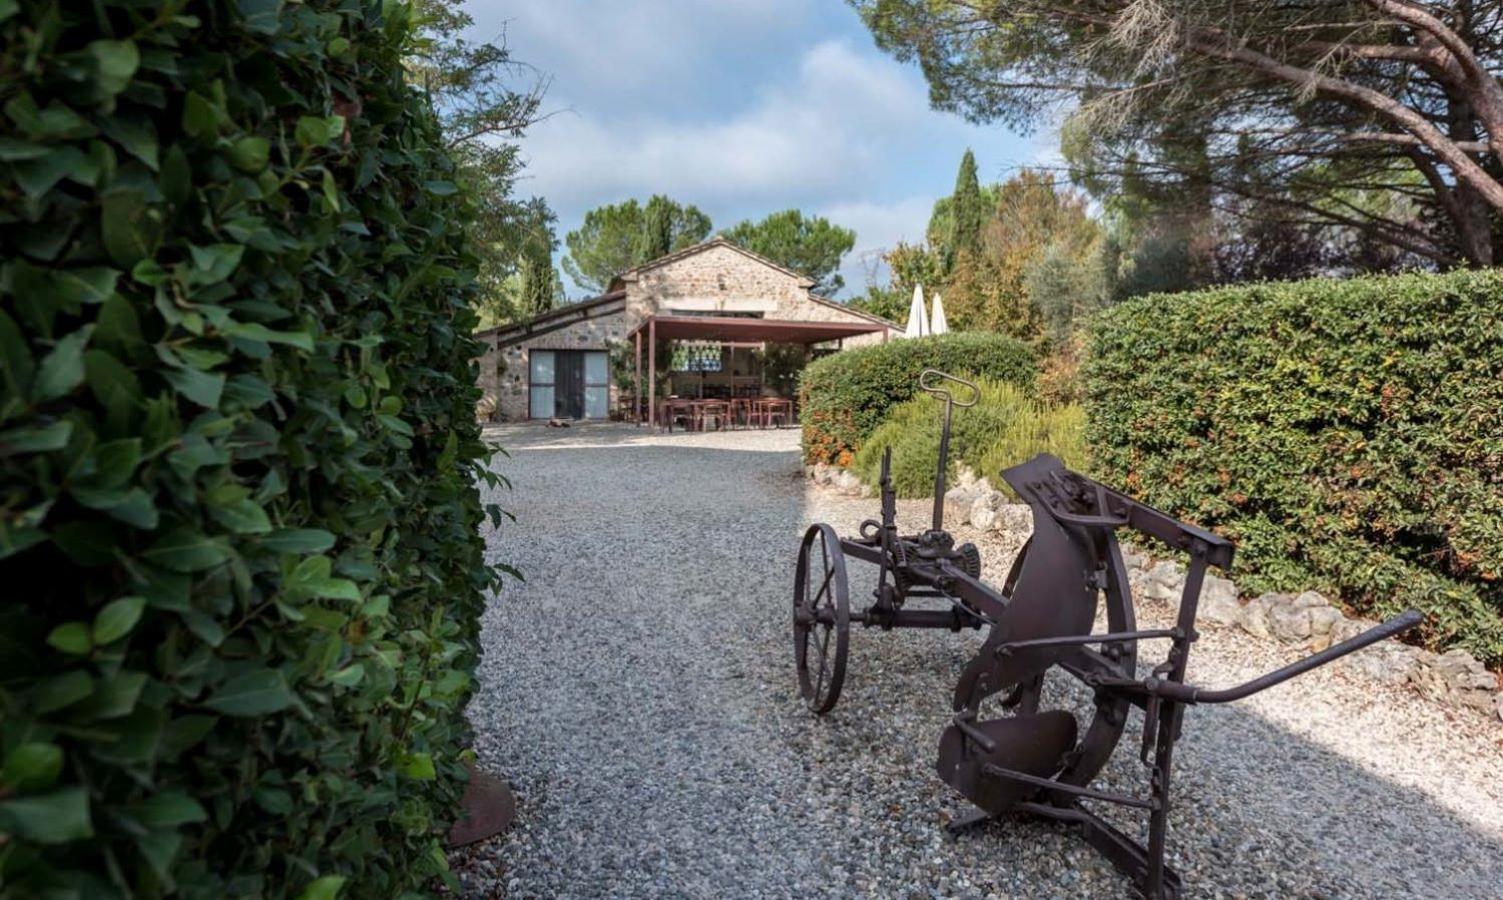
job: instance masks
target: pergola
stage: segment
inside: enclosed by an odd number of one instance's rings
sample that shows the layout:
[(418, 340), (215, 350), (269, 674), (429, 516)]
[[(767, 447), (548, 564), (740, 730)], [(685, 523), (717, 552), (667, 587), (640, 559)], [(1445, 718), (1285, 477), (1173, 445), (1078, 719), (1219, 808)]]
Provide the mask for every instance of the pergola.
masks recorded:
[(879, 332), (886, 338), (887, 326), (877, 322), (826, 322), (737, 317), (684, 315), (653, 315), (643, 321), (630, 335), (634, 343), (636, 388), (634, 402), (635, 419), (641, 422), (642, 353), (645, 334), (648, 356), (648, 424), (656, 428), (656, 353), (651, 352), (659, 340), (686, 340), (749, 345), (771, 342), (809, 345)]

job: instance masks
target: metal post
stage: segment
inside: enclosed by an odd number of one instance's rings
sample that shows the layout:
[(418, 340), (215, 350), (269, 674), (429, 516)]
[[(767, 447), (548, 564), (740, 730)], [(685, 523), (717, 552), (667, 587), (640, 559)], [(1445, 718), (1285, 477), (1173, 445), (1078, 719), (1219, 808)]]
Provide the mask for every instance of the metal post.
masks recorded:
[(639, 328), (634, 334), (635, 349), (634, 356), (635, 369), (634, 396), (634, 424), (638, 426), (642, 423), (641, 411), (642, 387), (641, 355), (642, 347), (641, 332)]
[[(1184, 707), (1179, 701), (1164, 700), (1161, 707), (1154, 761), (1150, 776), (1150, 792), (1155, 804), (1150, 816), (1148, 850), (1148, 866), (1144, 893), (1150, 897), (1163, 896), (1166, 873), (1165, 856), (1168, 816), (1170, 809), (1171, 770), (1174, 744), (1180, 735)], [(1193, 540), (1190, 550), (1190, 562), (1176, 622), (1178, 634), (1162, 669), (1166, 670), (1162, 676), (1166, 681), (1183, 683), (1186, 672), (1190, 646), (1197, 637), (1194, 627), (1199, 600), (1207, 567), (1208, 546), (1202, 540)]]
[(950, 396), (946, 395), (944, 414), (934, 492), (933, 519), (932, 527), (935, 532), (943, 530), (944, 496), (946, 488), (946, 472), (950, 438), (953, 401)]
[(655, 393), (656, 379), (656, 337), (655, 318), (650, 318), (648, 324), (649, 333), (648, 340), (649, 377), (648, 390), (648, 418), (650, 427), (655, 431), (657, 427), (656, 414), (656, 397)]

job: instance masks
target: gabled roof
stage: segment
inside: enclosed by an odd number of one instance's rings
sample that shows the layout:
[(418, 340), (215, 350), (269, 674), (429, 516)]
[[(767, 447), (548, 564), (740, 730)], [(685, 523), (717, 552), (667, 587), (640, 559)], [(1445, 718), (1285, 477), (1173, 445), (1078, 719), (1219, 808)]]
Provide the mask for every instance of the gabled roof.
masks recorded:
[(709, 316), (656, 315), (646, 318), (631, 334), (647, 333), (659, 339), (700, 340), (723, 342), (761, 343), (766, 341), (806, 344), (818, 343), (880, 332), (886, 328), (882, 324), (864, 321), (848, 321), (844, 322)]
[(575, 323), (624, 310), (625, 291), (614, 291), (597, 297), (563, 305), (533, 318), (476, 332), (474, 336), (481, 339), (494, 338), (498, 347), (513, 344), (530, 337), (548, 333)]
[(621, 273), (613, 278), (607, 288), (612, 291), (620, 290), (624, 282), (632, 280), (644, 272), (677, 262), (712, 249), (723, 247), (733, 250), (767, 267), (797, 279), (802, 287), (812, 287), (816, 281), (806, 275), (786, 268), (729, 240), (723, 236), (718, 235), (709, 240), (647, 262)]

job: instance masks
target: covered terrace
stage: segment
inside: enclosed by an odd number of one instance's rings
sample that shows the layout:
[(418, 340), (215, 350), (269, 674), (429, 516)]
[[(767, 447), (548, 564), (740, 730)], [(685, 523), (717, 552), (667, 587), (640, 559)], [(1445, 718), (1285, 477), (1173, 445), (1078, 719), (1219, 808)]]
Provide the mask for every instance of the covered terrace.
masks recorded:
[[(771, 343), (802, 345), (807, 348), (873, 333), (882, 333), (885, 342), (887, 327), (879, 322), (837, 322), (769, 319), (756, 317), (697, 315), (652, 315), (630, 333), (635, 363), (635, 388), (632, 406), (635, 420), (656, 428), (666, 423), (670, 428), (678, 411), (666, 401), (678, 401), (697, 414), (709, 409), (718, 425), (727, 421), (770, 422), (772, 412), (782, 415), (785, 421), (792, 419), (792, 400), (785, 400), (786, 408), (767, 407), (770, 401), (761, 399), (763, 384), (732, 385), (728, 397), (705, 398), (702, 394), (692, 399), (658, 396), (658, 355), (654, 350), (662, 341), (690, 341), (732, 347), (763, 347)], [(643, 377), (646, 373), (645, 398)], [(736, 397), (744, 390), (746, 397)]]

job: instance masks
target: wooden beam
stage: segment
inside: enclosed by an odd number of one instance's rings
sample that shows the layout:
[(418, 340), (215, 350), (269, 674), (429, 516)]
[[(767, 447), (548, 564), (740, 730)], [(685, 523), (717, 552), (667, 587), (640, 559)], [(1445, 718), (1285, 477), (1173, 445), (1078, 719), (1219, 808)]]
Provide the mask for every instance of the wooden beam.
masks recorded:
[(656, 318), (652, 317), (649, 321), (648, 356), (649, 363), (648, 406), (648, 417), (650, 426), (655, 432), (657, 428), (656, 415), (656, 397), (655, 393), (656, 383)]
[(638, 426), (642, 423), (641, 411), (642, 387), (642, 371), (641, 360), (642, 344), (641, 335), (639, 331), (634, 334), (635, 347), (634, 352), (635, 373), (634, 388), (634, 424)]

